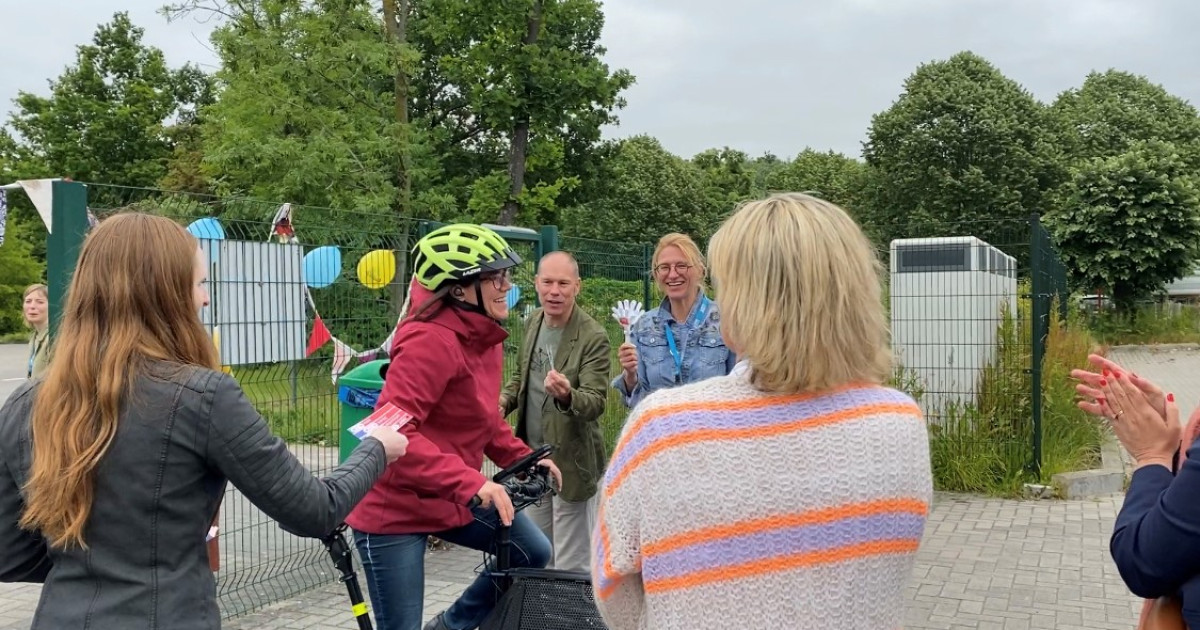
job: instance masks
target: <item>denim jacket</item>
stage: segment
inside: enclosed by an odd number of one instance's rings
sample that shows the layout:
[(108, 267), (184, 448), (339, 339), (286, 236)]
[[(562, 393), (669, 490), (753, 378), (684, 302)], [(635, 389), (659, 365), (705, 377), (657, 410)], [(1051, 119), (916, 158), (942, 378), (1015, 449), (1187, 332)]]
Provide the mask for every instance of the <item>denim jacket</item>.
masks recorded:
[[(674, 320), (666, 299), (656, 308), (646, 313), (634, 324), (630, 336), (638, 354), (638, 381), (631, 392), (626, 389), (623, 373), (616, 376), (611, 385), (620, 393), (626, 407), (633, 408), (648, 394), (658, 389), (667, 388), (728, 374), (737, 362), (736, 355), (725, 346), (719, 328), (720, 318), (715, 301), (702, 297), (693, 306), (686, 321), (681, 323)], [(669, 325), (681, 360), (678, 366), (666, 332)], [(697, 315), (703, 299), (707, 301), (707, 311), (699, 321)]]

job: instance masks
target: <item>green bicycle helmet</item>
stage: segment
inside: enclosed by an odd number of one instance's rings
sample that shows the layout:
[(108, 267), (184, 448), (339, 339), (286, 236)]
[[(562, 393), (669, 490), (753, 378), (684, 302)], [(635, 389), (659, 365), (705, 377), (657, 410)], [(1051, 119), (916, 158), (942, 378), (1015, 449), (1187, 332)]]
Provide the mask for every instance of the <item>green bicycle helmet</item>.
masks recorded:
[(491, 229), (476, 224), (451, 224), (436, 229), (419, 240), (414, 247), (415, 254), (413, 272), (418, 282), (427, 290), (436, 291), (448, 283), (461, 283), (488, 271), (500, 271), (520, 264), (522, 260), (501, 236)]

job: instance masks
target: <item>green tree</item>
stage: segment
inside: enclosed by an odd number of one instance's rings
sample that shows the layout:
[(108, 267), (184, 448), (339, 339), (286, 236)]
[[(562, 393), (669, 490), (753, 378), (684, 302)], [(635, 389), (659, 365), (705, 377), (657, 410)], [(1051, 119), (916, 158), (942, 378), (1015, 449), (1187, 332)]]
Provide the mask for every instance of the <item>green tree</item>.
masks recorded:
[(717, 215), (728, 213), (739, 203), (758, 194), (755, 178), (756, 173), (750, 160), (744, 152), (725, 147), (721, 149), (712, 149), (699, 153), (691, 159), (691, 164), (698, 169), (701, 175), (710, 212)]
[(1137, 301), (1150, 297), (1167, 283), (1188, 273), (1200, 239), (1200, 203), (1194, 173), (1184, 157), (1170, 142), (1134, 142), (1128, 151), (1117, 156), (1093, 158), (1082, 163), (1074, 172), (1069, 196), (1062, 210), (1046, 217), (1076, 284), (1112, 296), (1119, 308), (1128, 309)]
[(687, 233), (702, 242), (716, 229), (718, 221), (707, 198), (703, 176), (693, 164), (666, 151), (656, 139), (642, 135), (622, 140), (616, 154), (606, 166), (605, 186), (596, 199), (563, 212), (563, 229), (569, 235), (617, 241), (653, 242), (665, 233), (676, 231)]
[(766, 179), (766, 188), (772, 191), (809, 192), (851, 211), (857, 210), (862, 196), (863, 179), (866, 171), (865, 164), (834, 151), (819, 152), (807, 147), (793, 159), (770, 172)]
[(923, 64), (905, 81), (903, 93), (889, 109), (874, 116), (864, 148), (866, 161), (873, 171), (869, 189), (869, 219), (882, 232), (892, 235), (934, 235), (932, 230), (974, 235), (1001, 246), (1009, 229), (984, 220), (1023, 218), (1034, 212), (1047, 211), (1050, 199), (1047, 192), (1055, 188), (1065, 176), (1049, 132), (1048, 112), (1033, 96), (981, 57), (965, 51), (945, 60)]
[(133, 25), (126, 12), (117, 12), (109, 23), (98, 26), (91, 44), (78, 46), (76, 62), (50, 83), (50, 96), (44, 97), (21, 91), (9, 123), (21, 142), (19, 155), (28, 169), (38, 171), (38, 176), (55, 176), (127, 186), (154, 186), (166, 171), (166, 163), (173, 150), (172, 128), (191, 124), (197, 108), (212, 100), (211, 80), (192, 64), (175, 70), (168, 67), (161, 50), (142, 44), (143, 29)]
[(1051, 108), (1066, 156), (1073, 162), (1123, 155), (1136, 143), (1146, 141), (1162, 141), (1174, 144), (1181, 158), (1193, 169), (1200, 167), (1200, 117), (1193, 106), (1139, 75), (1109, 69), (1105, 73), (1091, 72), (1079, 88), (1068, 90), (1059, 95)]
[(582, 177), (595, 172), (595, 155), (602, 127), (617, 122), (614, 111), (625, 105), (621, 93), (633, 83), (633, 76), (625, 70), (612, 71), (601, 60), (606, 51), (599, 43), (604, 17), (597, 0), (430, 0), (413, 4), (409, 23), (409, 42), (421, 58), (411, 83), (413, 121), (425, 126), (446, 177), (440, 189), (462, 201), (476, 220), (531, 224), (554, 221), (559, 203), (581, 201), (571, 193), (581, 186)]
[[(28, 237), (24, 233), (27, 229), (27, 224), (16, 217), (10, 217), (6, 226), (4, 242), (0, 246), (0, 335), (11, 334), (25, 329), (23, 314), (22, 299), (23, 292), (28, 285), (43, 281), (44, 264), (33, 257), (33, 248)], [(10, 198), (23, 193), (15, 192), (8, 194)]]
[[(21, 191), (8, 191), (7, 198), (8, 212), (7, 216), (9, 224), (5, 242), (20, 238), (29, 246), (29, 253), (37, 264), (44, 266), (46, 255), (46, 237), (48, 233), (42, 219), (25, 193)], [(0, 128), (0, 184), (6, 184), (21, 180), (41, 177), (45, 175), (44, 165), (29, 156), (29, 152), (24, 150), (6, 129)]]
[[(184, 181), (195, 178), (196, 165), (216, 193), (375, 213), (385, 220), (399, 204), (400, 151), (394, 105), (393, 67), (400, 52), (389, 42), (387, 30), (367, 0), (319, 0), (308, 4), (265, 0), (226, 5), (197, 0), (171, 9), (172, 16), (203, 10), (224, 12), (224, 22), (211, 36), (222, 65), (216, 76), (222, 87), (219, 101), (204, 109), (201, 144), (173, 165), (172, 174)], [(308, 216), (309, 227), (347, 227), (343, 216)]]

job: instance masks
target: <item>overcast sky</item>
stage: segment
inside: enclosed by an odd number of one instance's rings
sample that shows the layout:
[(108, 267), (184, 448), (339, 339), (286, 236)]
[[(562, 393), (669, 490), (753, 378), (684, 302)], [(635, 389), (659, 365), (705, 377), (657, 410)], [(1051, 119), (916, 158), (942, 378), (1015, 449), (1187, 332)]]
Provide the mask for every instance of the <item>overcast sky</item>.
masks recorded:
[[(638, 81), (628, 92), (620, 127), (608, 130), (610, 138), (645, 133), (659, 138), (669, 150), (686, 157), (710, 147), (731, 146), (756, 156), (768, 151), (789, 158), (804, 148), (833, 149), (858, 158), (872, 114), (887, 108), (899, 94), (904, 80), (920, 63), (945, 58), (965, 49), (979, 53), (1044, 101), (1080, 83), (1089, 71), (1116, 68), (1142, 74), (1193, 104), (1200, 104), (1200, 40), (1193, 31), (1200, 20), (1200, 1), (1183, 0), (607, 0), (604, 38), (610, 65), (630, 69)], [(171, 24), (155, 12), (163, 0), (0, 0), (6, 20), (0, 42), (0, 114), (6, 122), (18, 90), (46, 94), (48, 81), (74, 60), (76, 45), (89, 41), (96, 26), (124, 8), (146, 32), (146, 42), (163, 50), (172, 66), (191, 61), (212, 72), (217, 64), (207, 39), (212, 26), (190, 18)]]

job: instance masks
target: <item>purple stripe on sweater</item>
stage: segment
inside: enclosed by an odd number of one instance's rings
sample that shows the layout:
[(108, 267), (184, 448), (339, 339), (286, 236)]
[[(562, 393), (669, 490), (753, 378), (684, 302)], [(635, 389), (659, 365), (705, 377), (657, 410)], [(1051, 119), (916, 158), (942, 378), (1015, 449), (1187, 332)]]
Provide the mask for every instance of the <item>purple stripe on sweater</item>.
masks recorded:
[(595, 535), (593, 559), (600, 570), (593, 573), (598, 577), (598, 582), (594, 585), (596, 590), (602, 590), (608, 587), (611, 581), (605, 576), (604, 564), (607, 559), (607, 549), (604, 544), (603, 537), (598, 534)]
[[(652, 444), (665, 438), (701, 429), (730, 429), (760, 427), (806, 419), (847, 410), (859, 406), (884, 403), (911, 403), (911, 399), (898, 392), (878, 387), (853, 389), (812, 399), (757, 408), (725, 410), (717, 407), (727, 401), (711, 400), (715, 408), (675, 412), (654, 419), (643, 425), (627, 444), (615, 454), (606, 474), (606, 484), (618, 477), (633, 458)], [(697, 418), (702, 413), (703, 419)]]
[(643, 561), (643, 575), (646, 582), (676, 577), (703, 570), (709, 570), (774, 557), (831, 549), (879, 540), (912, 539), (918, 541), (922, 538), (925, 516), (908, 513), (888, 513), (863, 517), (857, 517), (816, 525), (797, 526), (705, 541), (660, 554), (645, 557)]

